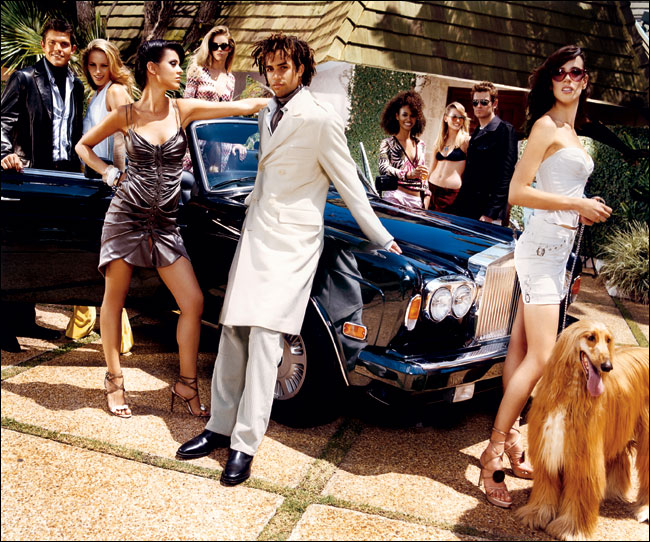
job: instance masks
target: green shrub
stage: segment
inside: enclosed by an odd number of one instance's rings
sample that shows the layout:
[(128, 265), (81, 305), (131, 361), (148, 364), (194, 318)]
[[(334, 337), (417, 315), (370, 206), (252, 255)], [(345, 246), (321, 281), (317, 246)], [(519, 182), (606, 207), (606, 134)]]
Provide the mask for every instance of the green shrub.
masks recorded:
[[(634, 220), (647, 224), (650, 218), (648, 202), (649, 198), (649, 177), (648, 157), (641, 158), (636, 162), (626, 161), (620, 152), (602, 143), (593, 141), (593, 156), (595, 167), (585, 190), (588, 194), (601, 196), (613, 210), (612, 215), (605, 223), (597, 224), (589, 228), (594, 255), (600, 257), (607, 245), (607, 238), (616, 230), (620, 230)], [(630, 147), (636, 149), (648, 149), (648, 127), (610, 127), (610, 129)]]
[(348, 93), (350, 100), (350, 119), (346, 134), (350, 150), (353, 158), (358, 165), (362, 164), (359, 142), (363, 142), (373, 178), (378, 174), (378, 167), (379, 147), (382, 139), (387, 137), (380, 126), (380, 120), (381, 114), (387, 102), (400, 91), (415, 88), (415, 76), (411, 73), (405, 73), (362, 66), (356, 66), (348, 88)]
[(634, 221), (624, 228), (614, 228), (607, 238), (607, 242), (602, 248), (602, 255), (604, 263), (600, 271), (600, 278), (609, 286), (614, 286), (620, 296), (629, 298), (643, 303), (648, 304), (649, 290), (648, 274), (649, 270), (649, 229), (647, 223)]

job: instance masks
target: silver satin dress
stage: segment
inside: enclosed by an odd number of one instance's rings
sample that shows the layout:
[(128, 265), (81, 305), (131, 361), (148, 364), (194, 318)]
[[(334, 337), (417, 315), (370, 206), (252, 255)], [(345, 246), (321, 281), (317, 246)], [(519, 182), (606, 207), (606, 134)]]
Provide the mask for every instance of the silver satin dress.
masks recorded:
[(178, 131), (161, 145), (152, 145), (130, 127), (125, 139), (128, 162), (127, 176), (113, 198), (105, 217), (101, 240), (99, 271), (104, 275), (106, 266), (112, 261), (120, 258), (133, 266), (153, 268), (169, 266), (182, 256), (189, 259), (177, 226), (176, 217), (179, 202), (182, 166), (187, 146), (185, 131), (179, 126)]

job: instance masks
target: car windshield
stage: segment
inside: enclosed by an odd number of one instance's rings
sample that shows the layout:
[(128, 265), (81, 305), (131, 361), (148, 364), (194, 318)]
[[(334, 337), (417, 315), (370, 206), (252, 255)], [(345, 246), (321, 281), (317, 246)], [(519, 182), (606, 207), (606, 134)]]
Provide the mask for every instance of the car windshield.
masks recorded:
[(197, 126), (195, 130), (202, 164), (209, 189), (215, 191), (228, 187), (239, 186), (253, 186), (257, 170), (259, 142), (259, 135), (256, 122), (226, 121)]
[[(204, 176), (207, 181), (207, 187), (210, 191), (246, 187), (252, 187), (256, 178), (258, 161), (258, 155), (260, 140), (257, 122), (243, 122), (239, 120), (227, 120), (197, 125), (194, 129), (197, 139)], [(366, 191), (373, 192), (369, 189), (368, 182), (357, 166), (357, 173)], [(332, 184), (329, 189), (335, 190)]]

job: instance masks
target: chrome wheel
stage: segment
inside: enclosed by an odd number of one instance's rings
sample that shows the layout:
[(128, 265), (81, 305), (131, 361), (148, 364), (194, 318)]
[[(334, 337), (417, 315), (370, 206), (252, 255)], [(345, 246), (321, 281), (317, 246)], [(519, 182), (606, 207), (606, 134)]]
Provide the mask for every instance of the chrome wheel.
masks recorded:
[(285, 400), (290, 399), (297, 395), (305, 381), (307, 366), (307, 359), (305, 346), (301, 335), (290, 335), (284, 334), (284, 347), (283, 356), (278, 368), (278, 372), (274, 395), (275, 400)]

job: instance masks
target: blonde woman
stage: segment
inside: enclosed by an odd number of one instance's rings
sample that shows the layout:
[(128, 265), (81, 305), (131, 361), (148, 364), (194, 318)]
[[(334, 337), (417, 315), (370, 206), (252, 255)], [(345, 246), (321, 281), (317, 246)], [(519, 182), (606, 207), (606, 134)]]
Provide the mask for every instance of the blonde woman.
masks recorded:
[[(95, 91), (90, 99), (83, 122), (83, 134), (101, 122), (112, 111), (133, 101), (132, 92), (134, 81), (130, 71), (123, 65), (118, 48), (106, 39), (96, 39), (91, 41), (81, 55), (81, 63), (86, 83)], [(66, 337), (76, 340), (87, 336), (93, 331), (96, 320), (96, 307), (74, 306), (73, 313), (66, 330)], [(93, 151), (104, 160), (115, 165), (121, 170), (125, 170), (125, 150), (123, 134), (117, 132), (94, 147)], [(133, 345), (133, 337), (127, 313), (123, 309), (122, 316), (122, 335), (120, 350), (122, 354), (128, 353)], [(95, 173), (88, 167), (88, 173)]]
[(438, 136), (433, 149), (435, 153), (429, 178), (429, 186), (432, 194), (430, 202), (429, 209), (440, 212), (448, 212), (458, 193), (462, 184), (462, 176), (465, 170), (467, 150), (470, 138), (469, 131), (469, 121), (464, 106), (458, 102), (452, 102), (446, 107)]
[[(231, 101), (234, 94), (235, 78), (231, 71), (232, 64), (235, 56), (236, 44), (229, 31), (227, 26), (220, 25), (212, 28), (204, 37), (196, 53), (191, 57), (188, 69), (184, 98), (196, 98), (211, 101)], [(240, 145), (235, 146), (226, 142), (219, 145), (212, 144), (202, 149), (207, 157), (206, 163), (212, 164), (210, 170), (223, 171), (231, 152), (240, 152), (240, 160), (246, 156), (246, 148)], [(183, 161), (183, 168), (192, 172), (192, 164), (189, 150)]]

